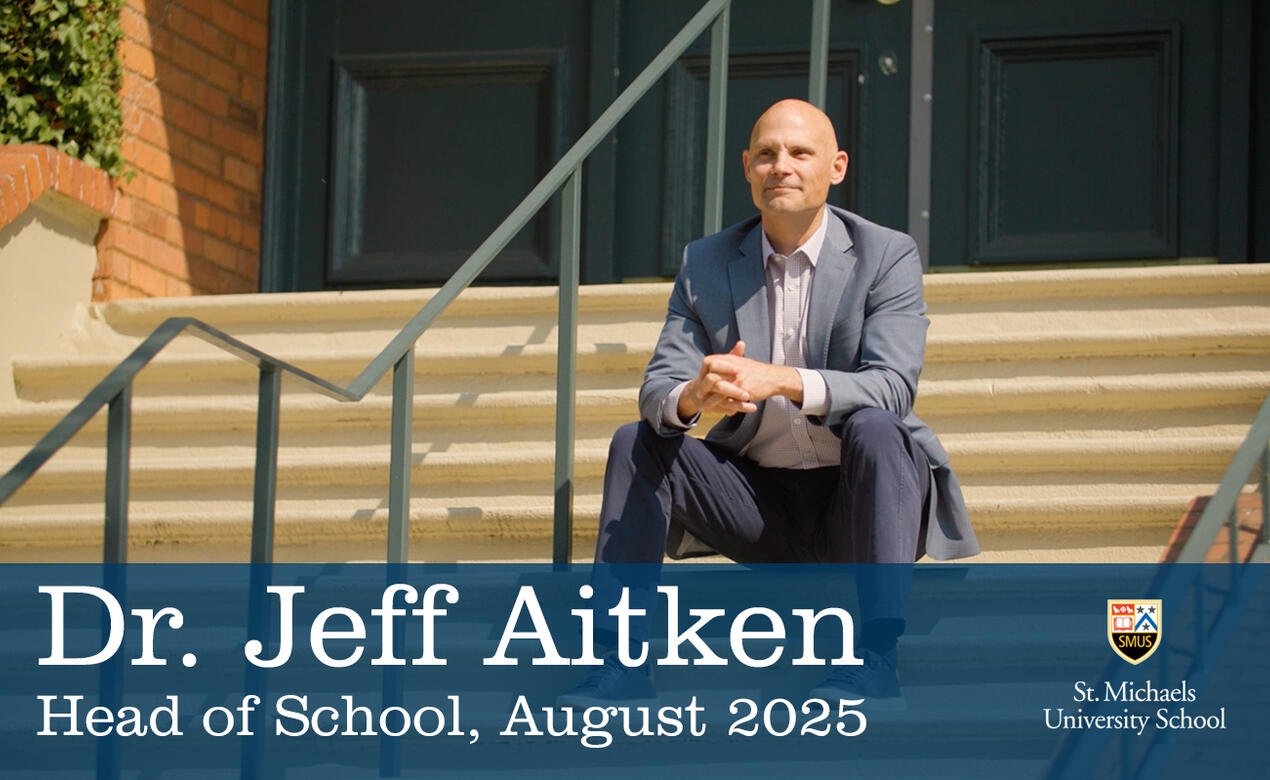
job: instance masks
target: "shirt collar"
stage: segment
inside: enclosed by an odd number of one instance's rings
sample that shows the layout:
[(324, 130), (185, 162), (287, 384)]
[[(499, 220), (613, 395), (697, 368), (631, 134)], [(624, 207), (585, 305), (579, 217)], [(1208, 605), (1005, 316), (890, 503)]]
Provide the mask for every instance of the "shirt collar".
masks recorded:
[[(822, 217), (820, 224), (810, 237), (791, 254), (802, 251), (814, 269), (818, 260), (827, 232), (828, 221), (831, 216), (827, 207), (822, 207)], [(767, 236), (765, 231), (761, 231), (761, 250), (762, 250), (765, 266), (775, 252)]]

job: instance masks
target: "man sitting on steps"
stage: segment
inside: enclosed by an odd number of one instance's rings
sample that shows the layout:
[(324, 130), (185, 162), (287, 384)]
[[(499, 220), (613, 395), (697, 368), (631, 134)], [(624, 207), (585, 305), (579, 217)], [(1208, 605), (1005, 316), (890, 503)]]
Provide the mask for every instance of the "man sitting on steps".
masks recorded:
[[(812, 693), (820, 698), (898, 697), (896, 642), (905, 626), (912, 562), (926, 554), (941, 560), (975, 555), (979, 550), (956, 478), (936, 437), (912, 412), (927, 330), (920, 258), (912, 238), (826, 204), (829, 187), (844, 180), (848, 162), (826, 114), (802, 100), (782, 100), (759, 116), (741, 160), (759, 215), (688, 245), (670, 298), (666, 321), (640, 391), (641, 422), (622, 426), (611, 441), (595, 557), (597, 564), (660, 563), (664, 552), (681, 558), (695, 539), (739, 563), (812, 562), (905, 564), (901, 566), (859, 567), (860, 632), (856, 650), (864, 665), (840, 667)], [(626, 668), (611, 654), (558, 703), (575, 707), (654, 697), (648, 668)], [(726, 415), (702, 440), (683, 435), (705, 412)], [(617, 636), (597, 609), (597, 643), (613, 648)]]

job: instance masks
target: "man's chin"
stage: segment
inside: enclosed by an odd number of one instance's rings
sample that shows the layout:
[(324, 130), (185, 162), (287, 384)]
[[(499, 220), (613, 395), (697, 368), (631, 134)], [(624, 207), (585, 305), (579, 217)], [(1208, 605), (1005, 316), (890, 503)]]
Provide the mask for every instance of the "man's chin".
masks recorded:
[(800, 198), (774, 198), (766, 202), (766, 208), (761, 210), (771, 214), (790, 215), (817, 211), (821, 206), (810, 206)]
[(807, 210), (801, 198), (786, 196), (777, 196), (766, 200), (767, 210), (779, 213), (795, 213)]

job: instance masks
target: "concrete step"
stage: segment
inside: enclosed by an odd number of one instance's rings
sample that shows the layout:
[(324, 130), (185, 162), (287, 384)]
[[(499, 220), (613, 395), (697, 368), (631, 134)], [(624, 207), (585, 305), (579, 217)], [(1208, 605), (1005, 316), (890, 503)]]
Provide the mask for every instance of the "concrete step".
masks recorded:
[[(1070, 377), (1031, 377), (923, 381), (916, 405), (916, 412), (932, 426), (945, 418), (969, 416), (997, 419), (1004, 413), (1089, 413), (1194, 410), (1201, 413), (1219, 407), (1242, 407), (1255, 412), (1270, 385), (1270, 369), (1221, 372), (1114, 375)], [(472, 425), (555, 419), (555, 390), (518, 388), (428, 393), (420, 390), (414, 401), (418, 424), (442, 423), (459, 416)], [(134, 398), (134, 417), (137, 430), (182, 428), (197, 429), (254, 429), (256, 409), (255, 395), (224, 394)], [(391, 397), (376, 393), (357, 403), (343, 403), (311, 393), (284, 395), (281, 407), (285, 427), (360, 425), (388, 425)], [(586, 374), (579, 377), (577, 408), (580, 419), (634, 420), (637, 416), (637, 386), (587, 388)], [(27, 436), (31, 444), (78, 403), (67, 399), (0, 408), (0, 431)], [(91, 422), (88, 429), (104, 428), (104, 418)], [(1171, 415), (1159, 418), (1166, 425)]]
[[(504, 345), (443, 350), (416, 350), (416, 386), (421, 393), (432, 384), (472, 389), (513, 379), (554, 386), (556, 355), (554, 342), (550, 345), (532, 345), (510, 352)], [(201, 354), (162, 354), (139, 375), (136, 386), (139, 391), (182, 394), (194, 382), (212, 392), (254, 392), (255, 368), (225, 352)], [(14, 361), (15, 378), (23, 399), (32, 401), (83, 397), (82, 388), (90, 388), (118, 364), (114, 355), (85, 358), (31, 358)], [(611, 375), (610, 381), (628, 385), (633, 380), (638, 382), (652, 350), (652, 343), (635, 345), (583, 343), (578, 348), (578, 370), (581, 378), (594, 374)], [(378, 352), (345, 350), (287, 354), (284, 359), (313, 374), (347, 384), (367, 366)]]
[[(1003, 477), (1011, 483), (1036, 481), (1028, 475), (1043, 475), (1055, 482), (1064, 474), (1144, 474), (1158, 469), (1176, 474), (1221, 470), (1242, 443), (1242, 437), (1169, 437), (1137, 441), (1121, 439), (1044, 440), (988, 439), (966, 442), (951, 437), (945, 442), (958, 474), (978, 487)], [(413, 461), (412, 484), (453, 489), (464, 484), (494, 482), (550, 484), (554, 471), (554, 448), (542, 445), (507, 447), (470, 442), (465, 448), (428, 451), (416, 446)], [(177, 483), (191, 489), (213, 486), (251, 488), (255, 462), (254, 444), (244, 442), (241, 446), (206, 448), (195, 454), (166, 448), (133, 447), (130, 485), (139, 493)], [(279, 458), (278, 483), (284, 487), (335, 486), (351, 487), (387, 483), (390, 456), (385, 445), (285, 451)], [(105, 453), (96, 447), (87, 452), (62, 452), (24, 486), (24, 493), (47, 498), (99, 487), (105, 464)], [(607, 456), (607, 440), (575, 441), (575, 477), (582, 479), (602, 477)]]
[[(968, 371), (981, 370), (982, 361), (1021, 362), (1017, 377), (1085, 366), (1074, 359), (1133, 359), (1148, 371), (1180, 367), (1178, 361), (1192, 362), (1200, 356), (1270, 355), (1270, 323), (1225, 326), (1111, 331), (1084, 330), (930, 335), (925, 379), (954, 378)], [(416, 350), (417, 383), (463, 378), (470, 388), (473, 377), (518, 376), (538, 374), (555, 376), (556, 359), (553, 335), (549, 343), (527, 345), (513, 350), (501, 345)], [(195, 353), (162, 353), (138, 376), (138, 390), (180, 392), (194, 382), (210, 392), (247, 391), (256, 370), (231, 355), (218, 350)], [(100, 354), (85, 357), (37, 356), (16, 358), (12, 366), (20, 398), (33, 401), (80, 397), (115, 366), (122, 355)], [(656, 329), (647, 340), (616, 342), (581, 342), (578, 351), (578, 371), (583, 375), (595, 373), (634, 375), (637, 380), (653, 351)], [(378, 350), (324, 350), (317, 352), (289, 349), (278, 356), (305, 370), (336, 381), (348, 382), (369, 364)], [(1175, 358), (1173, 365), (1143, 358)], [(949, 368), (949, 363), (972, 364)]]
[[(1078, 560), (1155, 561), (1192, 497), (1212, 487), (1194, 476), (1165, 482), (1157, 473), (1107, 476), (1103, 474), (1073, 475), (1061, 485), (1043, 476), (1027, 483), (1016, 477), (965, 488), (967, 503), (986, 548), (996, 551), (984, 560), (1041, 560), (1080, 553)], [(416, 485), (411, 507), (412, 548), (429, 560), (473, 560), (485, 553), (496, 559), (539, 560), (549, 555), (553, 505), (549, 478), (533, 486), (509, 481), (467, 484), (465, 492), (452, 485)], [(137, 560), (162, 560), (165, 554), (204, 560), (245, 560), (252, 515), (250, 487), (172, 487), (138, 488), (129, 514), (132, 549)], [(292, 554), (279, 551), (279, 560), (382, 559), (387, 522), (387, 478), (346, 489), (332, 486), (283, 487), (277, 503), (276, 539), (281, 546), (295, 548)], [(7, 542), (0, 555), (9, 560), (21, 559), (23, 548), (45, 545), (83, 550), (90, 560), (99, 555), (103, 514), (101, 486), (77, 495), (23, 497), (21, 491), (0, 513)], [(599, 483), (595, 478), (579, 480), (575, 502), (574, 543), (578, 560), (590, 560), (599, 508)]]

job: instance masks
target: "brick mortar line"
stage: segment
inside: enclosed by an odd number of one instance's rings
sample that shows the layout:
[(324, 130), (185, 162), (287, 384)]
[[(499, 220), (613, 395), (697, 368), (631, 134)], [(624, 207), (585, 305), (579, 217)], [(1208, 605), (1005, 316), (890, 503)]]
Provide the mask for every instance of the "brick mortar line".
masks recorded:
[[(211, 89), (234, 99), (243, 100), (240, 96), (226, 91), (203, 77), (196, 74), (186, 66), (173, 58), (156, 52), (151, 49), (147, 49), (153, 56), (157, 63), (161, 61), (176, 70)], [(236, 63), (227, 61), (200, 47), (199, 51), (217, 59), (220, 63), (234, 68), (240, 77), (255, 82), (254, 86), (264, 86), (267, 79), (261, 79), (241, 69)], [(124, 68), (143, 79), (150, 80), (145, 75), (133, 68), (128, 67), (125, 63)], [(139, 46), (144, 46), (139, 41), (131, 41)], [(182, 38), (182, 40), (193, 45), (188, 39)]]
[[(264, 27), (267, 37), (268, 31), (268, 22), (267, 11), (264, 19), (259, 19), (240, 9), (233, 3), (222, 2), (221, 7), (251, 23)], [(233, 32), (225, 29), (212, 18), (201, 13), (195, 8), (180, 2), (174, 2), (169, 5), (177, 7), (201, 20), (210, 24), (225, 33), (237, 38)], [(135, 6), (125, 4), (125, 7), (130, 8), (148, 19), (142, 11)]]
[[(234, 99), (242, 100), (241, 96), (225, 91), (205, 78), (193, 73), (190, 69), (170, 57), (158, 54), (150, 48), (146, 48), (155, 58), (156, 62), (160, 60), (211, 89)], [(251, 86), (266, 86), (266, 79), (258, 78), (251, 74), (243, 71), (234, 63), (227, 62), (218, 57), (218, 61), (223, 64), (233, 66), (241, 78), (254, 82)], [(158, 73), (153, 80), (135, 68), (121, 62), (123, 69), (143, 80), (152, 83), (158, 80)], [(128, 40), (141, 47), (145, 48), (142, 42), (129, 38)]]
[[(231, 239), (208, 229), (185, 225), (186, 220), (179, 215), (164, 211), (158, 207), (146, 201), (141, 201), (147, 205), (182, 223), (182, 229), (190, 231), (211, 239), (225, 244), (232, 248), (253, 254), (257, 254), (258, 250), (245, 243)], [(118, 219), (119, 223), (135, 229), (145, 235), (161, 241), (167, 245), (188, 254), (205, 257), (207, 256), (200, 252), (192, 252), (188, 247), (177, 244), (169, 240), (165, 236), (159, 235), (147, 229), (138, 221), (134, 219), (128, 220)]]
[[(156, 235), (135, 224), (124, 222), (151, 239), (159, 242), (172, 249), (178, 251), (185, 256), (187, 262), (191, 259), (196, 259), (223, 271), (248, 280), (249, 277), (244, 276), (235, 268), (229, 268), (213, 260), (207, 255), (201, 252), (194, 252), (185, 247), (173, 243), (164, 237)], [(154, 269), (177, 278), (176, 276), (154, 265), (152, 260), (138, 256), (120, 246), (109, 246), (103, 251), (112, 251), (126, 257), (140, 261)], [(243, 249), (250, 252), (247, 248), (224, 241), (233, 248)]]
[[(127, 40), (149, 52), (156, 61), (156, 65), (161, 61), (164, 65), (180, 71), (185, 76), (230, 99), (246, 103), (241, 94), (227, 91), (203, 77), (196, 74), (181, 63), (170, 57), (158, 54), (152, 47), (145, 46), (144, 42), (128, 36)], [(250, 87), (266, 87), (266, 79), (258, 78), (242, 69), (235, 63), (227, 61), (201, 48), (199, 51), (217, 59), (219, 63), (233, 68), (241, 79), (251, 82)], [(160, 74), (156, 73), (155, 78), (150, 78), (139, 70), (121, 61), (122, 69), (160, 90), (164, 89), (158, 83)], [(194, 43), (182, 37), (183, 42)]]
[[(179, 282), (195, 289), (199, 289), (190, 278), (183, 278), (156, 266), (144, 258), (140, 258), (118, 248), (109, 250), (116, 253), (132, 262), (136, 262), (168, 280)], [(235, 270), (228, 269), (199, 257), (199, 262), (203, 262), (220, 272), (231, 277), (237, 281), (252, 283), (256, 280), (244, 276)], [(95, 273), (94, 280), (107, 280), (127, 287), (153, 298), (153, 293), (148, 292), (132, 283), (131, 279), (124, 281), (115, 276), (107, 275), (99, 275)], [(167, 297), (161, 295), (157, 297)]]
[[(177, 161), (186, 162), (191, 158), (174, 155), (171, 149), (163, 149), (132, 132), (128, 135), (138, 144), (143, 144), (152, 150), (168, 156)], [(235, 161), (247, 167), (263, 171), (263, 166), (251, 162), (229, 151), (213, 147), (227, 159)], [(169, 133), (178, 133), (187, 139), (202, 143), (197, 137), (179, 128), (169, 128)], [(225, 181), (226, 185), (248, 195), (258, 194), (260, 193), (244, 190), (231, 182)], [(195, 165), (191, 165), (208, 175), (223, 176), (223, 172), (211, 173)]]
[[(191, 39), (168, 27), (161, 27), (160, 29), (178, 39), (183, 43), (192, 47), (209, 58), (214, 59), (219, 63), (233, 68), (239, 75), (259, 81), (248, 70), (231, 60), (227, 60), (215, 52), (204, 47), (202, 43)], [(147, 47), (141, 42), (132, 39), (132, 42), (146, 49), (158, 63), (159, 60), (176, 64), (176, 62), (172, 57), (158, 53), (153, 47)], [(265, 55), (267, 69), (267, 50), (259, 50), (245, 40), (218, 28), (237, 43), (241, 43), (253, 52), (258, 52)]]
[[(165, 237), (152, 232), (136, 222), (119, 220), (120, 224), (125, 225), (148, 237), (160, 242), (166, 246), (176, 250), (189, 257), (195, 257), (203, 259), (212, 264), (224, 268), (221, 264), (214, 261), (207, 254), (173, 242)], [(252, 254), (256, 253), (250, 247), (219, 236), (213, 233), (197, 228), (188, 228), (205, 237), (228, 245), (231, 249), (240, 250)], [(103, 249), (110, 251), (115, 251), (126, 256), (142, 259), (125, 248), (118, 245), (110, 245)]]
[[(253, 253), (257, 251), (248, 244), (235, 240), (213, 230), (185, 224), (186, 220), (181, 215), (168, 212), (159, 207), (144, 201), (139, 201), (167, 216), (181, 222), (183, 230), (199, 234), (238, 249)], [(187, 247), (180, 246), (149, 230), (143, 226), (139, 220), (133, 219), (127, 220), (116, 218), (119, 223), (135, 229), (149, 236), (162, 240), (168, 244), (184, 251), (188, 251)]]
[[(174, 178), (165, 178), (147, 170), (141, 170), (137, 172), (147, 178), (172, 187), (177, 190), (179, 195), (187, 197), (196, 202), (200, 202), (226, 215), (245, 222), (238, 212), (230, 211), (203, 196), (194, 193), (179, 186)], [(128, 197), (145, 202), (166, 213), (174, 214), (162, 206), (147, 200), (139, 194), (120, 189)], [(228, 182), (222, 182), (237, 193), (250, 196), (259, 197), (260, 193), (243, 190)], [(207, 174), (193, 165), (189, 165), (188, 160), (177, 156), (175, 161), (200, 171), (204, 176), (218, 175), (220, 174)], [(136, 139), (138, 143), (146, 143), (140, 139)], [(158, 148), (150, 145), (154, 149)]]
[[(246, 130), (235, 120), (227, 116), (209, 112), (186, 98), (178, 95), (164, 95), (164, 100), (171, 100), (180, 103), (185, 107), (209, 119), (215, 119), (223, 122), (236, 132), (254, 139), (257, 133), (256, 129)], [(169, 125), (171, 120), (166, 117), (166, 109), (161, 116), (152, 109), (141, 105), (133, 101), (125, 101), (138, 107), (138, 113), (144, 113)], [(248, 165), (257, 165), (222, 148), (223, 152), (244, 161)], [(132, 131), (126, 131), (133, 136), (137, 134)], [(187, 131), (181, 130), (188, 135), (192, 135)], [(179, 125), (176, 129), (180, 130)]]
[[(254, 16), (240, 7), (240, 3), (233, 0), (228, 0), (230, 6), (243, 16), (267, 27), (268, 19), (267, 2), (264, 18), (259, 18)], [(211, 22), (211, 19), (201, 13), (196, 9), (189, 6), (184, 3), (177, 3), (181, 8), (203, 20)], [(124, 7), (130, 8), (134, 10), (140, 10), (136, 5), (126, 2)]]
[[(255, 19), (230, 5), (222, 3), (221, 7), (230, 13), (239, 16), (249, 24), (256, 25), (264, 28), (265, 40), (265, 47), (260, 49), (247, 38), (223, 26), (213, 19), (182, 3), (176, 2), (165, 7), (164, 19), (153, 19), (146, 10), (130, 5), (123, 6), (135, 12), (150, 26), (151, 30), (160, 29), (176, 37), (228, 65), (236, 65), (204, 48), (202, 43), (185, 36), (172, 27), (166, 8), (176, 7), (207, 24), (237, 43), (242, 43), (253, 50), (267, 52), (268, 38), (269, 33), (267, 19), (263, 21)], [(143, 42), (129, 36), (124, 36), (133, 42), (144, 46)], [(153, 50), (153, 45), (144, 47), (157, 57)]]

